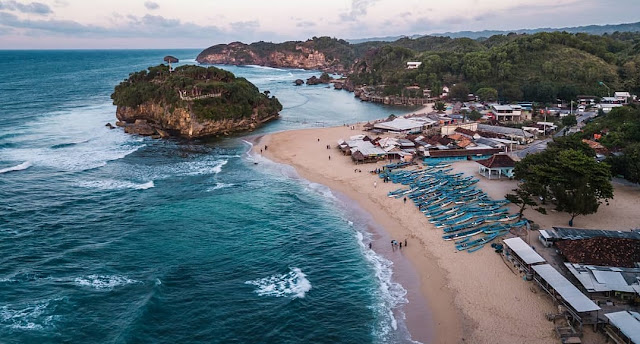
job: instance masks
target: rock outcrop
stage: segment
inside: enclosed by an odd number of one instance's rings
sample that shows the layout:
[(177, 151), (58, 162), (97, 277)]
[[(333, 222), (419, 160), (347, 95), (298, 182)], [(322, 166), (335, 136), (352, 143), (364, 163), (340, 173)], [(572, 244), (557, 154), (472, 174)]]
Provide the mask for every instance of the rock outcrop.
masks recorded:
[(162, 138), (174, 136), (190, 139), (211, 136), (228, 135), (234, 132), (251, 130), (268, 121), (277, 118), (283, 105), (274, 97), (270, 97), (268, 91), (260, 92), (257, 87), (243, 78), (236, 78), (232, 73), (213, 67), (205, 68), (197, 66), (181, 66), (172, 71), (164, 64), (147, 70), (133, 73), (116, 87), (112, 97), (116, 106), (117, 127), (123, 127), (126, 133)]
[(239, 42), (215, 45), (206, 49), (199, 54), (196, 59), (199, 63), (206, 64), (255, 65), (282, 68), (297, 68), (311, 70), (320, 70), (333, 73), (346, 74), (353, 63), (352, 59), (353, 52), (346, 41), (333, 39), (326, 37), (322, 37), (302, 42), (288, 42), (277, 44), (261, 42), (249, 44), (249, 45)]
[(164, 138), (173, 136), (191, 139), (211, 136), (228, 135), (235, 132), (253, 130), (265, 122), (278, 118), (278, 113), (265, 117), (258, 116), (257, 108), (252, 116), (237, 120), (231, 119), (211, 120), (198, 118), (186, 108), (177, 108), (172, 111), (159, 104), (147, 103), (133, 108), (129, 107), (117, 107), (116, 116), (123, 127), (126, 133), (148, 136), (156, 136)]

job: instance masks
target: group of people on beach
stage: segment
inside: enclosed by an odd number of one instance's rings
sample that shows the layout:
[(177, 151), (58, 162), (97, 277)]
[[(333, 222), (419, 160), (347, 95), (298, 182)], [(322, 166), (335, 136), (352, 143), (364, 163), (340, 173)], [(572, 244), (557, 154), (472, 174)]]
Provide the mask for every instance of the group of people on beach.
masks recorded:
[[(394, 239), (395, 240), (391, 240), (392, 250), (394, 250), (397, 248), (402, 249), (403, 245), (403, 243), (402, 241), (398, 242), (398, 241)], [(405, 249), (407, 246), (407, 239), (404, 239), (404, 243)]]

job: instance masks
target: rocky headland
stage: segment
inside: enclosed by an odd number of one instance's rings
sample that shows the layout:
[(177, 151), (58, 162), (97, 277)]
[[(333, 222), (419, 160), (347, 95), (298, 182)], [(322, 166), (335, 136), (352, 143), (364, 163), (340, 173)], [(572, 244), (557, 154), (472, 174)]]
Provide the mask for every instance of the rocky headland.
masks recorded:
[(258, 65), (279, 68), (297, 68), (311, 70), (319, 70), (331, 73), (347, 74), (354, 61), (354, 53), (346, 41), (334, 39), (327, 37), (314, 38), (306, 41), (294, 41), (277, 44), (265, 42), (259, 42), (248, 44), (237, 42), (214, 45), (204, 50), (197, 56), (196, 61), (203, 64)]
[(268, 90), (262, 93), (252, 84), (244, 78), (236, 78), (232, 73), (214, 67), (184, 66), (171, 70), (164, 64), (140, 72), (132, 73), (129, 78), (117, 85), (112, 96), (116, 108), (117, 126), (123, 127), (126, 133), (157, 137), (180, 137), (189, 139), (230, 134), (235, 132), (252, 130), (270, 120), (278, 118), (282, 106), (277, 98), (269, 96)]

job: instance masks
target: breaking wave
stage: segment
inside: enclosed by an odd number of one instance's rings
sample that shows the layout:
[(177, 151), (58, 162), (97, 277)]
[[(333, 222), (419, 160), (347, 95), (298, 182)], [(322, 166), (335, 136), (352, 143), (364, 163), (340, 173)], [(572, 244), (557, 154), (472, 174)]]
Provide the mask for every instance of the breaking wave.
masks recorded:
[(6, 173), (9, 172), (24, 170), (32, 166), (31, 162), (27, 161), (24, 162), (18, 165), (2, 169), (0, 169), (0, 174)]
[(143, 183), (137, 183), (128, 181), (124, 181), (114, 180), (108, 179), (110, 180), (89, 181), (85, 181), (78, 183), (79, 186), (87, 188), (96, 188), (104, 190), (118, 190), (127, 189), (144, 190), (149, 189), (155, 187), (154, 181), (150, 181)]
[(85, 287), (89, 287), (98, 290), (112, 290), (117, 287), (126, 285), (131, 284), (142, 283), (139, 281), (133, 280), (123, 276), (115, 275), (90, 275), (85, 277), (79, 277), (75, 278), (74, 283), (79, 286)]
[(312, 287), (310, 281), (307, 279), (305, 274), (299, 268), (293, 267), (287, 274), (278, 274), (267, 277), (245, 282), (245, 284), (253, 285), (257, 287), (255, 291), (258, 295), (263, 296), (285, 297), (296, 298), (304, 298), (306, 294)]

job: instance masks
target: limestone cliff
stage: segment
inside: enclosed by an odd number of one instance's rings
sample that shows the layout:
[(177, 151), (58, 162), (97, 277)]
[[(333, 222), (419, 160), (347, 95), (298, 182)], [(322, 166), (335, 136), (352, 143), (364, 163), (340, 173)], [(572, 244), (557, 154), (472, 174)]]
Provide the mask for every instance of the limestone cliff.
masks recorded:
[(252, 130), (264, 123), (278, 117), (277, 113), (265, 116), (259, 116), (257, 108), (250, 117), (238, 119), (221, 119), (215, 120), (198, 118), (194, 113), (187, 108), (174, 108), (173, 111), (162, 105), (149, 102), (135, 107), (118, 106), (116, 112), (117, 124), (125, 128), (125, 132), (147, 136), (157, 135), (161, 137), (177, 136), (189, 139), (221, 135), (228, 135), (234, 132)]
[(278, 44), (262, 42), (253, 43), (248, 45), (238, 42), (217, 45), (207, 48), (198, 55), (196, 59), (199, 63), (210, 64), (257, 65), (272, 67), (311, 69), (343, 74), (347, 73), (354, 60), (354, 53), (346, 41), (333, 39), (326, 37), (321, 37), (302, 42), (286, 42)]

